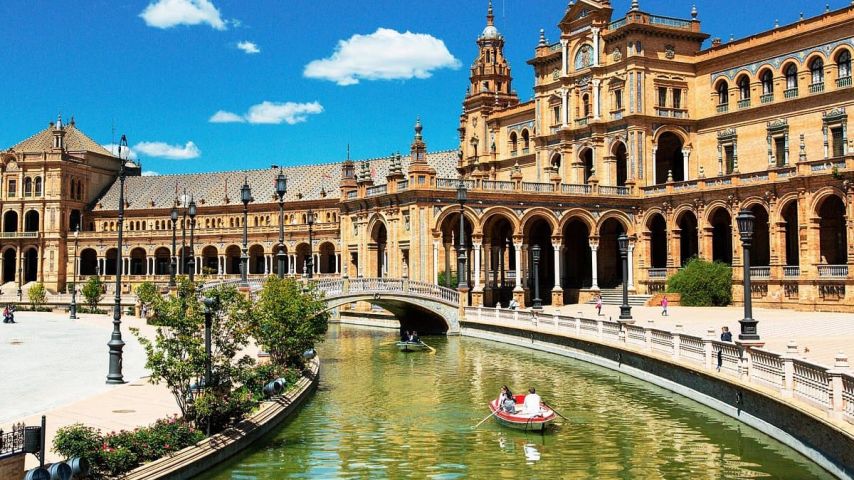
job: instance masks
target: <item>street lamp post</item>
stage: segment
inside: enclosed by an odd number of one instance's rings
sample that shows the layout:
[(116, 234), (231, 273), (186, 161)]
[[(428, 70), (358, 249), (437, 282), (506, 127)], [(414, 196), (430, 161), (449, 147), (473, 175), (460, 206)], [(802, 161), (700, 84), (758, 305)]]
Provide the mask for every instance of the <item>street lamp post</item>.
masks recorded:
[(194, 229), (196, 222), (197, 207), (195, 201), (191, 198), (188, 208), (188, 212), (190, 219), (190, 239), (189, 248), (190, 252), (189, 269), (189, 280), (192, 284), (194, 277), (196, 266), (194, 246)]
[(186, 274), (187, 267), (186, 252), (186, 237), (187, 215), (188, 212), (187, 207), (187, 198), (186, 189), (184, 189), (184, 193), (182, 195), (180, 204), (183, 210), (182, 219), (182, 247), (180, 255), (181, 262), (180, 263), (180, 270), (181, 274)]
[(533, 262), (534, 297), (532, 303), (532, 310), (542, 310), (542, 301), (540, 297), (539, 282), (539, 278), (538, 271), (541, 252), (541, 248), (537, 243), (531, 247)]
[(283, 174), (281, 166), (279, 167), (279, 172), (276, 178), (276, 193), (278, 197), (279, 207), (279, 241), (277, 257), (277, 262), (278, 278), (284, 278), (285, 270), (285, 261), (284, 228), (284, 198), (287, 191), (287, 177)]
[(117, 225), (118, 230), (117, 242), (115, 291), (113, 315), (113, 328), (111, 339), (108, 343), (109, 351), (109, 369), (106, 384), (125, 384), (122, 372), (122, 362), (123, 348), (125, 344), (122, 339), (121, 330), (121, 286), (122, 264), (123, 230), (124, 202), (124, 188), (126, 172), (125, 166), (128, 150), (126, 135), (122, 135), (118, 149), (118, 154), (121, 164), (119, 175), (120, 186)]
[(467, 291), (468, 287), (466, 271), (466, 261), (467, 261), (465, 249), (464, 206), (467, 199), (467, 189), (464, 181), (461, 177), (457, 189), (457, 198), (460, 208), (460, 214), (458, 244), (458, 283), (457, 287), (459, 291)]
[(627, 277), (628, 271), (628, 237), (625, 233), (621, 233), (618, 237), (618, 245), (622, 262), (622, 303), (620, 306), (620, 311), (619, 320), (625, 322), (632, 322), (631, 307), (628, 302), (628, 281)]
[(313, 233), (312, 229), (314, 222), (314, 215), (313, 211), (309, 208), (307, 217), (309, 248), (309, 256), (306, 262), (307, 270), (307, 277), (311, 280), (313, 277), (313, 270), (314, 266), (313, 255)]
[(744, 318), (739, 321), (740, 325), (740, 333), (738, 337), (739, 341), (752, 342), (758, 342), (760, 338), (757, 332), (757, 322), (752, 316), (751, 284), (750, 273), (750, 248), (752, 244), (752, 239), (754, 231), (755, 216), (751, 211), (746, 209), (740, 211), (736, 218), (743, 247), (743, 276)]
[(170, 265), (170, 280), (169, 284), (171, 288), (176, 286), (176, 278), (177, 268), (176, 261), (177, 263), (176, 248), (176, 228), (178, 217), (178, 212), (177, 205), (174, 205), (170, 213), (170, 217), (172, 225), (172, 245)]
[[(216, 303), (216, 299), (212, 297), (205, 297), (203, 301), (204, 303), (205, 331), (205, 372), (204, 387), (207, 391), (212, 385), (211, 359), (212, 353), (212, 341), (211, 337), (212, 333), (212, 321), (213, 309)], [(210, 436), (210, 415), (208, 415), (207, 426), (207, 435)]]
[(252, 200), (251, 188), (248, 184), (248, 177), (244, 178), (244, 185), (240, 188), (241, 200), (244, 205), (243, 232), (243, 237), (241, 261), (240, 267), (241, 273), (241, 282), (244, 287), (248, 287), (248, 219), (248, 205)]
[(70, 314), (70, 319), (77, 319), (76, 290), (77, 292), (77, 275), (78, 253), (78, 238), (80, 229), (80, 225), (78, 222), (77, 228), (74, 232), (74, 257), (72, 291), (71, 303), (69, 308)]

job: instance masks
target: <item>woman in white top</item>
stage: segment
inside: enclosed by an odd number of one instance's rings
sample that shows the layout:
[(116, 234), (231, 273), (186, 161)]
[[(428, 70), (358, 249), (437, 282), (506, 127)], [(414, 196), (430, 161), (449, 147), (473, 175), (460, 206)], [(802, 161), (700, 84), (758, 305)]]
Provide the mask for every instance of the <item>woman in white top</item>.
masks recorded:
[(541, 413), (541, 398), (536, 392), (535, 388), (531, 387), (529, 390), (529, 394), (525, 396), (522, 410), (525, 415), (537, 415)]

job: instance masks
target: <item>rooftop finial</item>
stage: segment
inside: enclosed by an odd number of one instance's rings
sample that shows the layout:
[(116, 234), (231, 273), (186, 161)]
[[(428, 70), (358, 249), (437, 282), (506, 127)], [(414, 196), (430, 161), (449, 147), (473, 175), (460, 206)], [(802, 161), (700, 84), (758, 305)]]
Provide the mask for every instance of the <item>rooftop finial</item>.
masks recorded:
[(63, 127), (61, 114), (62, 113), (58, 114), (58, 117), (55, 129), (61, 130)]
[(826, 2), (825, 13), (830, 12), (830, 6), (829, 1), (827, 4)]
[(490, 26), (494, 25), (494, 18), (492, 0), (489, 0), (488, 4), (487, 17), (487, 25)]
[(734, 40), (734, 34), (731, 33), (730, 35), (729, 42), (733, 42)]
[(692, 19), (694, 19), (696, 20), (698, 16), (698, 11), (695, 3), (693, 6), (692, 4), (691, 15)]
[(347, 147), (347, 161), (350, 161), (351, 157), (350, 152), (350, 145), (348, 142)]
[(420, 116), (418, 116), (416, 121), (415, 128), (415, 136), (416, 140), (421, 140), (422, 138), (422, 128), (423, 130), (422, 124), (420, 118)]
[(546, 46), (546, 41), (544, 31), (545, 30), (541, 28), (540, 30), (539, 41), (538, 46), (541, 47)]
[(632, 0), (631, 6), (631, 10), (634, 11), (639, 10), (639, 1), (637, 0)]
[(777, 28), (779, 28), (779, 20), (777, 19), (775, 19), (774, 26), (775, 30)]

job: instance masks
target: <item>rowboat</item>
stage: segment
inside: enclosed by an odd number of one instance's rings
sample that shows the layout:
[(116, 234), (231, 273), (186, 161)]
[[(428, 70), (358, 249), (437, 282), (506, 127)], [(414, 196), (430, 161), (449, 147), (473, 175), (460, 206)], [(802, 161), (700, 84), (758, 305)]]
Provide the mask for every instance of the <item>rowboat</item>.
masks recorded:
[[(489, 403), (489, 407), (497, 421), (502, 425), (512, 428), (524, 430), (540, 431), (543, 430), (556, 419), (556, 414), (552, 409), (544, 405), (540, 407), (540, 412), (534, 414), (520, 413), (509, 413), (501, 410), (498, 404), (498, 399), (494, 399)], [(524, 402), (525, 395), (515, 395), (515, 401), (520, 407)]]
[(400, 341), (396, 343), (396, 344), (400, 351), (407, 352), (422, 351), (429, 350), (429, 346), (428, 346), (422, 342), (404, 342)]

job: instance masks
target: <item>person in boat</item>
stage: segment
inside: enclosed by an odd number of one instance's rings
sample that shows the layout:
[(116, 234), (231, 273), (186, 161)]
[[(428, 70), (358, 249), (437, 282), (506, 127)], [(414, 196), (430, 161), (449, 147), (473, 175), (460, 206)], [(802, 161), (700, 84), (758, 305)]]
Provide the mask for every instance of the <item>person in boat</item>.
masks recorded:
[(402, 330), (401, 329), (401, 334), (400, 341), (403, 342), (408, 342), (410, 338), (411, 335), (409, 331), (407, 329), (406, 331)]
[(504, 389), (506, 389), (506, 393), (503, 400), (499, 404), (501, 410), (508, 413), (515, 414), (516, 412), (516, 405), (515, 398), (511, 391), (505, 386)]
[(508, 396), (512, 397), (512, 393), (506, 385), (503, 385), (500, 390), (500, 394), (498, 398), (498, 402), (499, 408), (502, 404), (503, 406), (504, 401)]
[(411, 336), (410, 337), (409, 341), (413, 343), (421, 343), (420, 337), (418, 335), (417, 331), (413, 331)]
[(541, 413), (541, 398), (536, 392), (535, 388), (531, 387), (528, 394), (525, 397), (522, 410), (526, 415), (537, 415)]

